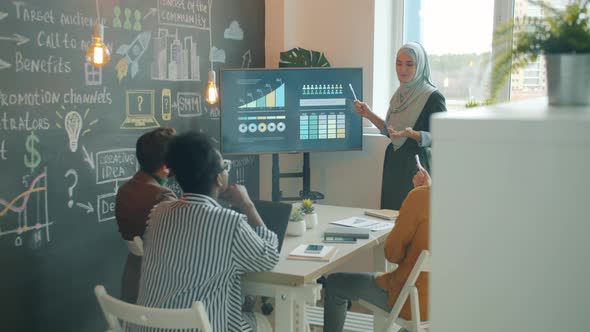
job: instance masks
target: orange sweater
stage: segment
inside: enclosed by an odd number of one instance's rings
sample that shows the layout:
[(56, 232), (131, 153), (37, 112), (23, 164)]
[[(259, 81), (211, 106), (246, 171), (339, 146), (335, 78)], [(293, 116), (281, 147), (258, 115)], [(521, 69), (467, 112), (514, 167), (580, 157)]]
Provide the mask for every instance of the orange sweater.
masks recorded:
[[(377, 284), (389, 292), (389, 304), (393, 306), (418, 257), (423, 249), (429, 249), (429, 220), (430, 198), (430, 187), (418, 187), (410, 192), (402, 205), (394, 227), (386, 239), (384, 252), (387, 260), (400, 265), (396, 270), (382, 274), (376, 280)], [(428, 273), (422, 272), (418, 278), (416, 284), (419, 295), (421, 320), (428, 320)], [(401, 310), (400, 317), (407, 320), (412, 318), (409, 297)]]

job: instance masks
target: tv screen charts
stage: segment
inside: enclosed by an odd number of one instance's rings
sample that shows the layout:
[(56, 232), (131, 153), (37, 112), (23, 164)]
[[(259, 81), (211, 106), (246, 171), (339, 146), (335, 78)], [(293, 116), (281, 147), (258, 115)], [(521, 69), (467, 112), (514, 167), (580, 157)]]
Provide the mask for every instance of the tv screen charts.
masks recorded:
[(348, 84), (351, 84), (358, 98), (362, 101), (362, 68), (295, 68), (293, 69), (256, 69), (236, 70), (230, 69), (221, 71), (220, 87), (222, 152), (228, 154), (242, 154), (362, 150), (362, 118), (354, 112), (354, 98)]

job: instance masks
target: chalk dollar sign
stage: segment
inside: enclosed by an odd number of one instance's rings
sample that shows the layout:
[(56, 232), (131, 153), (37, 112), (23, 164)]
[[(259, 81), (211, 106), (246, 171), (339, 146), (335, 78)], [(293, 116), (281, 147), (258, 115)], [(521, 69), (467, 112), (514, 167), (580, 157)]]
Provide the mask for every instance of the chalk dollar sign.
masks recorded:
[(27, 138), (25, 146), (27, 151), (31, 155), (24, 155), (24, 163), (26, 167), (31, 169), (31, 173), (35, 171), (33, 170), (40, 165), (41, 160), (41, 156), (39, 152), (35, 146), (39, 142), (39, 138), (32, 132)]

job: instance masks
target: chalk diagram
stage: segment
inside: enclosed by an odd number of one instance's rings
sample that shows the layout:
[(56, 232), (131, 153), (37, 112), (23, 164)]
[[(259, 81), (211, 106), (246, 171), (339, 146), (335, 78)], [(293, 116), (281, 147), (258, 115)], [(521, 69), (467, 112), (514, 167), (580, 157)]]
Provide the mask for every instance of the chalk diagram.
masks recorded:
[(34, 248), (41, 244), (43, 232), (48, 243), (50, 239), (49, 226), (53, 224), (49, 219), (47, 193), (48, 189), (47, 180), (47, 170), (45, 167), (29, 184), (25, 181), (26, 190), (17, 194), (13, 197), (7, 199), (0, 197), (0, 238), (16, 235), (14, 239), (14, 245), (18, 247), (23, 245), (23, 237), (30, 231), (33, 237), (32, 242)]
[[(76, 152), (78, 148), (78, 144), (81, 136), (84, 136), (92, 131), (91, 127), (98, 123), (98, 119), (91, 120), (85, 127), (84, 124), (88, 116), (90, 111), (89, 107), (85, 110), (83, 116), (78, 112), (75, 106), (72, 110), (67, 112), (64, 116), (60, 111), (56, 111), (56, 115), (63, 121), (63, 125), (58, 122), (54, 125), (59, 128), (63, 128), (66, 132), (68, 139), (68, 145), (71, 152)], [(62, 112), (66, 112), (66, 108), (62, 105), (60, 108)]]
[(96, 206), (98, 222), (102, 222), (115, 219), (115, 201), (118, 188), (118, 182), (128, 180), (136, 173), (139, 168), (134, 148), (123, 148), (101, 151), (95, 154), (96, 160), (94, 164), (96, 172), (96, 184), (115, 183), (114, 190), (97, 196)]

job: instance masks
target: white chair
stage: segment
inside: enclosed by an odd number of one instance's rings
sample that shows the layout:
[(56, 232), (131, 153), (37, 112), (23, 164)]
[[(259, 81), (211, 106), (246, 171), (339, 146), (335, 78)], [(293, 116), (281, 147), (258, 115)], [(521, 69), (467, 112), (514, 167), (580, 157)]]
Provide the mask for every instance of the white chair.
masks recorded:
[(123, 332), (119, 319), (126, 323), (149, 327), (159, 328), (182, 329), (192, 329), (196, 328), (203, 332), (212, 332), (212, 328), (203, 304), (199, 301), (195, 301), (190, 309), (168, 309), (150, 308), (127, 303), (113, 297), (108, 294), (102, 285), (96, 285), (95, 290), (96, 296), (107, 321), (109, 328), (106, 332)]
[(141, 237), (136, 235), (133, 239), (133, 241), (126, 241), (129, 252), (136, 256), (142, 256), (144, 255), (143, 246), (143, 242), (141, 238)]
[[(421, 332), (429, 330), (429, 321), (420, 321), (420, 305), (418, 295), (418, 290), (415, 285), (417, 279), (421, 272), (429, 272), (430, 251), (424, 249), (419, 256), (404, 285), (391, 311), (387, 312), (376, 306), (361, 299), (359, 303), (373, 312), (374, 322), (374, 331), (395, 332), (398, 328), (396, 324), (412, 332)], [(399, 318), (400, 311), (408, 298), (410, 298), (410, 303), (412, 319), (409, 321)]]

